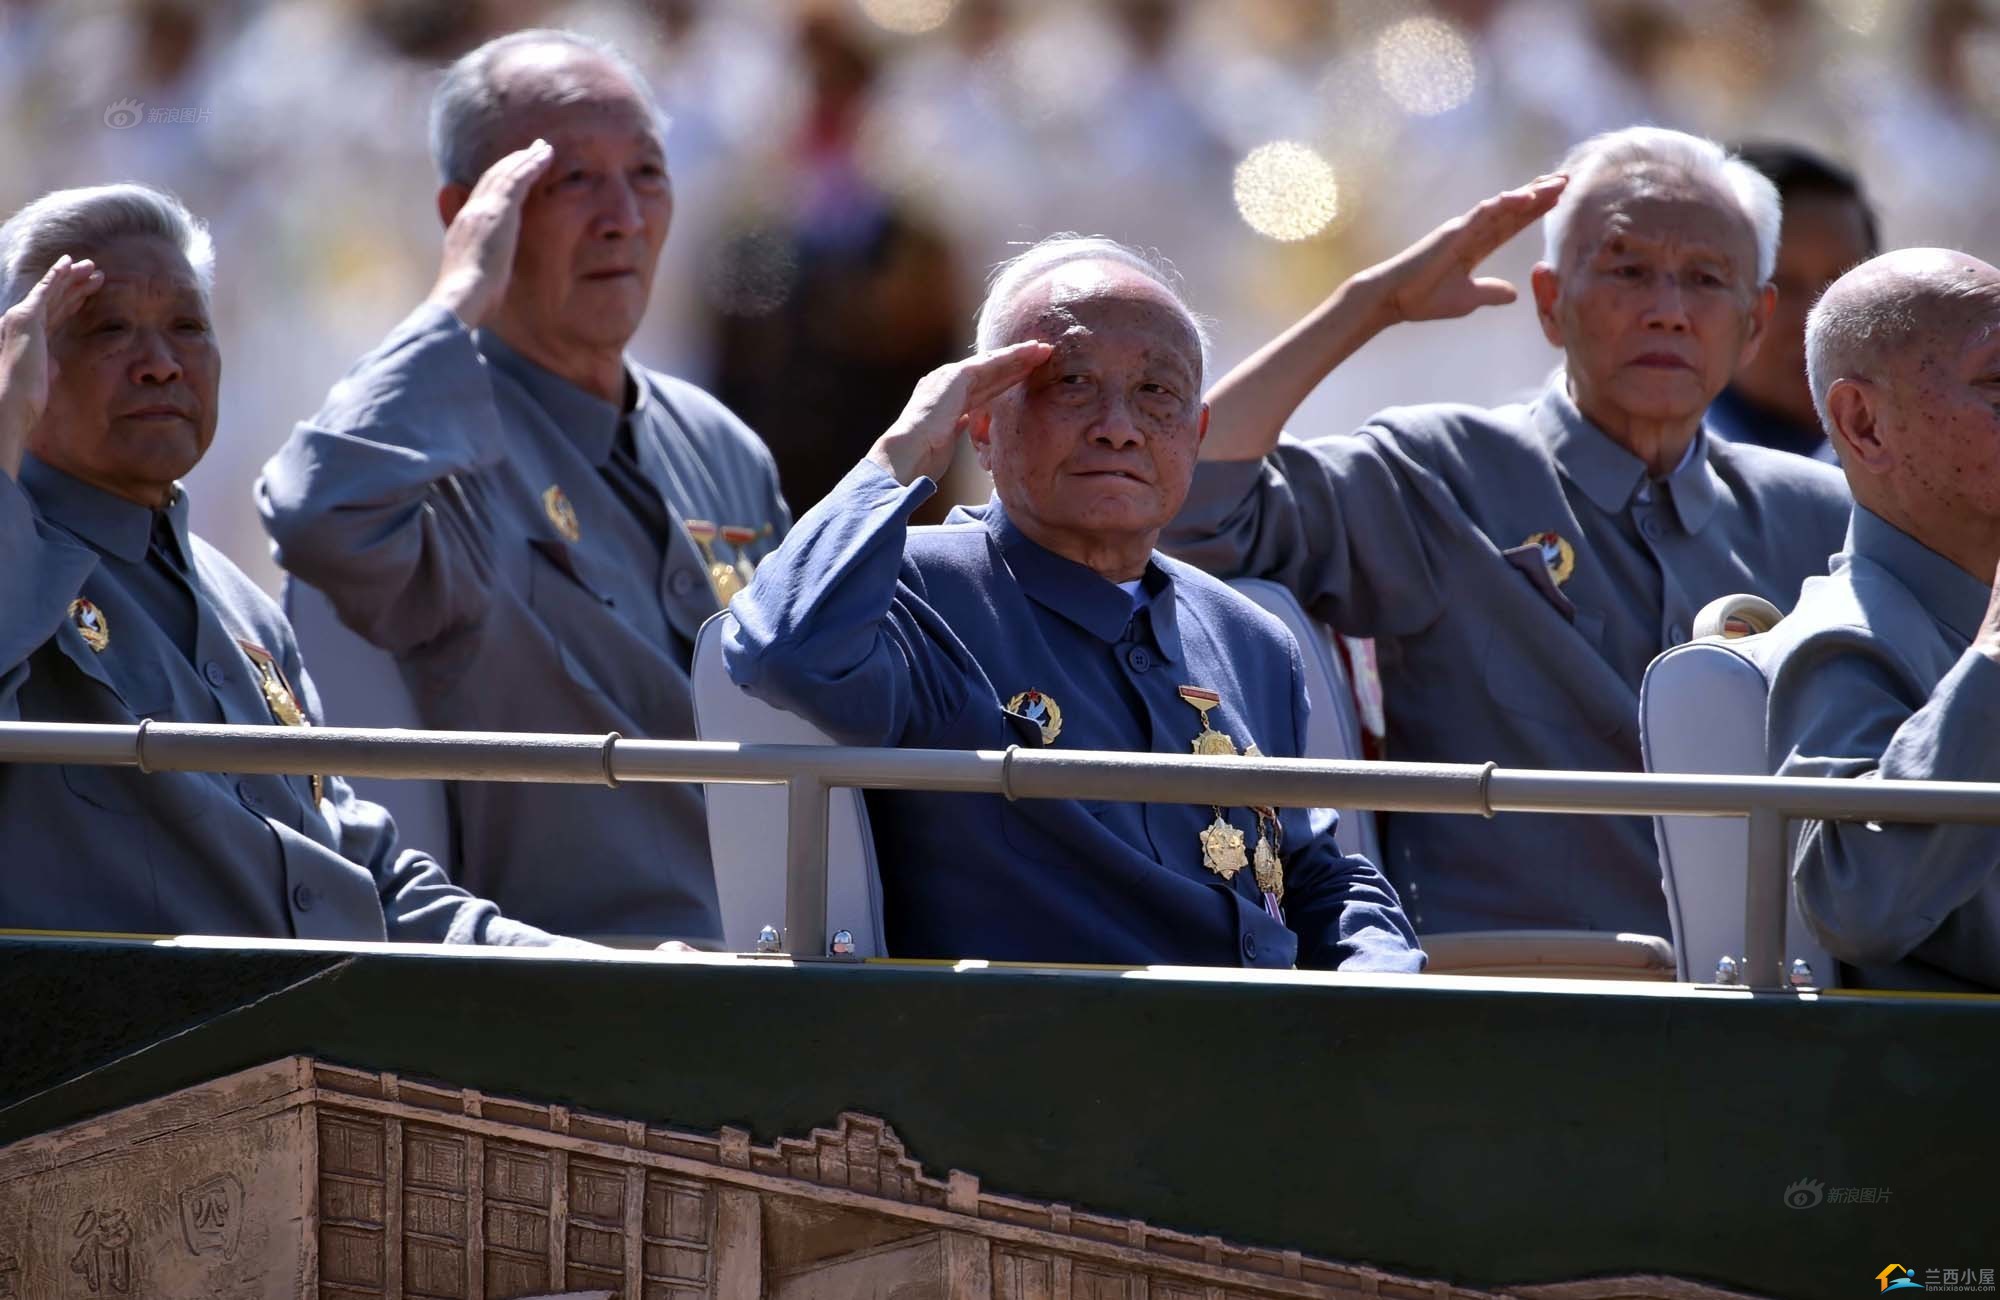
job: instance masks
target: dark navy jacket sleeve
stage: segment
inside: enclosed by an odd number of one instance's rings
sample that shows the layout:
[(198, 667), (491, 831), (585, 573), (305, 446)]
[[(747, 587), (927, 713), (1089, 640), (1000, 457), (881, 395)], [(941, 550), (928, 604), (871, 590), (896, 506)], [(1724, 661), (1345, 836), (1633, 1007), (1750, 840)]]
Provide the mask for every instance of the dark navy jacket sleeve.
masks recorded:
[[(1285, 916), (1299, 941), (1298, 965), (1303, 968), (1379, 971), (1412, 973), (1423, 970), (1426, 959), (1392, 885), (1374, 863), (1362, 856), (1342, 854), (1335, 839), (1338, 814), (1330, 809), (1288, 810), (1282, 815), (1287, 827), (1302, 821), (1308, 831), (1299, 848), (1287, 855)], [(1305, 754), (1309, 704), (1299, 653), (1294, 645), (1291, 655), (1295, 726), (1292, 753)]]
[(61, 537), (59, 533), (39, 519), (25, 491), (13, 477), (0, 473), (0, 721), (21, 721), (19, 694), (28, 677), (30, 656), (55, 635), (96, 561), (90, 551)]
[(920, 575), (904, 561), (909, 517), (936, 489), (929, 478), (907, 486), (866, 460), (798, 521), (785, 541), (758, 567), (753, 583), (732, 602), (733, 625), (724, 637), (724, 661), (732, 678), (752, 695), (811, 720), (843, 743), (874, 746), (939, 745), (972, 696), (972, 684), (982, 680), (976, 662), (941, 616), (925, 602)]

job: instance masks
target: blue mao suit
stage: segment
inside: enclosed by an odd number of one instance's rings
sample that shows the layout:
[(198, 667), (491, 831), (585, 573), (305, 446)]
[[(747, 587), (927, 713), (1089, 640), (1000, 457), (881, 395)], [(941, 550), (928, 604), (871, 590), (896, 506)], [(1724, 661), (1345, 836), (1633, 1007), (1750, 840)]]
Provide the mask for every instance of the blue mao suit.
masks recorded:
[[(134, 768), (0, 764), (0, 927), (343, 940), (397, 939), (541, 946), (565, 941), (500, 915), (496, 905), (453, 886), (431, 856), (399, 845), (392, 819), (335, 776), (139, 771)], [(28, 456), (18, 481), (0, 474), (0, 721), (130, 724), (139, 721), (274, 725), (287, 698), (309, 719), (320, 715), (291, 629), (274, 603), (225, 557), (188, 532), (186, 494), (160, 512), (106, 493)]]
[[(1178, 692), (1187, 684), (1219, 694), (1209, 725), (1270, 756), (1298, 756), (1308, 713), (1298, 649), (1279, 623), (1211, 577), (1155, 554), (1135, 595), (1026, 538), (997, 501), (932, 528), (909, 528), (908, 517), (935, 489), (928, 478), (907, 486), (865, 461), (799, 523), (734, 603), (724, 657), (732, 677), (750, 693), (810, 719), (844, 744), (968, 749), (1043, 744), (1042, 711), (1008, 702), (1030, 690), (1053, 702), (1061, 717), (1058, 748), (1189, 753), (1202, 717)], [(888, 947), (893, 955), (1129, 964), (1202, 964), (1419, 971), (1424, 960), (1392, 889), (1372, 864), (1335, 848), (1331, 813), (1283, 810), (1284, 922), (1269, 914), (1247, 868), (1227, 882), (1204, 867), (1199, 837), (1215, 808), (881, 790), (868, 794), (883, 884)], [(1254, 845), (1257, 819), (1240, 806), (1221, 811)]]

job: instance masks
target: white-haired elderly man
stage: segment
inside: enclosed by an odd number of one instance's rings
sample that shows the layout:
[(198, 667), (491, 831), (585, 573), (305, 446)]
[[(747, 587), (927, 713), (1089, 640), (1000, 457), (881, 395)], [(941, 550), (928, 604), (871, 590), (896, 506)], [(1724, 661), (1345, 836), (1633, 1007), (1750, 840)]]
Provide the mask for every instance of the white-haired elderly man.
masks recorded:
[[(535, 30), (497, 38), (449, 69), (432, 105), (432, 148), (442, 179), (437, 208), (446, 227), (441, 269), (430, 297), (348, 373), (266, 467), (257, 500), (282, 565), (328, 595), (346, 624), (396, 656), (426, 724), (447, 729), (608, 732), (670, 739), (694, 736), (689, 668), (695, 634), (790, 525), (771, 456), (754, 435), (706, 392), (637, 364), (624, 353), (643, 316), (673, 207), (659, 121), (643, 81), (612, 48), (562, 32)], [(668, 783), (616, 791), (578, 786), (458, 784), (448, 800), (463, 882), (541, 924), (590, 937), (721, 937), (700, 786)]]
[[(1850, 504), (1833, 468), (1707, 436), (1702, 414), (1758, 342), (1771, 313), (1779, 202), (1770, 182), (1708, 141), (1664, 129), (1632, 128), (1585, 141), (1549, 176), (1481, 205), (1393, 260), (1355, 275), (1313, 313), (1223, 379), (1210, 395), (1213, 425), (1187, 509), (1168, 534), (1167, 548), (1216, 572), (1274, 577), (1340, 631), (1377, 639), (1393, 757), (1547, 769), (1638, 770), (1637, 689), (1652, 657), (1688, 637), (1695, 614), (1716, 596), (1751, 591), (1786, 607), (1841, 543)], [(1399, 812), (1384, 821), (1384, 864), (1422, 932), (1552, 927), (1665, 934), (1667, 921), (1652, 830), (1644, 818), (1504, 815), (1493, 820)], [(1356, 433), (1300, 443), (1280, 428), (1308, 391), (1373, 335), (1400, 322), (1454, 316), (1515, 297), (1506, 282), (1468, 277), (1485, 255), (1543, 210), (1547, 252), (1531, 278), (1539, 326), (1565, 364), (1534, 402), (1491, 409), (1446, 404), (1387, 409)]]
[[(1807, 581), (1794, 612), (1765, 638), (1757, 656), (1770, 681), (1767, 733), (1772, 770), (1789, 776), (2000, 781), (1994, 723), (2000, 716), (2000, 597), (1993, 582), (2000, 565), (2000, 269), (1955, 251), (1912, 249), (1882, 254), (1831, 285), (1807, 320), (1807, 365), (1816, 405), (1851, 485), (1855, 506), (1850, 534), (1831, 574)], [(1802, 915), (1818, 939), (1848, 968), (1844, 982), (1872, 987), (2000, 990), (2000, 826), (1896, 823), (1807, 822), (1797, 840), (1793, 882)]]
[[(1105, 240), (1056, 238), (1024, 254), (1000, 272), (979, 315), (979, 354), (926, 376), (897, 423), (760, 567), (756, 582), (735, 603), (723, 644), (730, 674), (750, 692), (806, 717), (848, 744), (979, 749), (1020, 745), (1148, 752), (1299, 755), (1307, 714), (1299, 651), (1280, 624), (1214, 579), (1154, 552), (1156, 537), (1184, 498), (1205, 428), (1203, 335), (1170, 276), (1136, 253)], [(1373, 865), (1334, 847), (1331, 815), (1288, 810), (880, 791), (869, 795), (883, 883), (887, 947), (894, 956), (1127, 964), (1174, 963), (1415, 971), (1423, 961), (1393, 893)], [(995, 481), (995, 499), (933, 528), (911, 528), (909, 516), (933, 492), (962, 428)]]
[[(176, 481), (199, 462), (215, 434), (220, 356), (208, 313), (214, 249), (206, 230), (172, 197), (135, 184), (53, 192), (19, 211), (0, 230), (0, 557), (0, 720), (131, 725), (141, 719), (207, 723), (305, 725), (319, 710), (290, 628), (272, 601), (225, 557), (188, 532), (188, 498)], [(557, 941), (450, 884), (434, 859), (398, 846), (393, 823), (335, 776), (143, 772), (115, 767), (0, 764), (0, 927), (140, 933), (207, 933), (352, 940), (408, 939), (538, 945)]]

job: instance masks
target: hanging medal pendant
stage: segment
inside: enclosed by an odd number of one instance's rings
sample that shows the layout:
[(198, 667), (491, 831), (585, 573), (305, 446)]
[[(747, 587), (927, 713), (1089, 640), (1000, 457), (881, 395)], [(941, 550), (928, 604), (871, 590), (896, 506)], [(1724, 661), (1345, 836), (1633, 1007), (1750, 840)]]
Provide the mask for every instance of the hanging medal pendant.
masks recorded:
[(1254, 850), (1253, 867), (1255, 880), (1260, 890), (1276, 901), (1281, 901), (1284, 893), (1284, 877), (1282, 860), (1273, 844), (1263, 833), (1261, 828)]
[(719, 529), (713, 521), (692, 518), (684, 520), (686, 530), (699, 547), (705, 560), (709, 581), (720, 606), (727, 606), (734, 595), (742, 589), (744, 583), (734, 567), (717, 559), (713, 548)]
[(735, 559), (732, 567), (741, 586), (747, 587), (754, 575), (755, 566), (749, 555), (748, 547), (762, 536), (761, 530), (739, 525), (722, 525), (720, 534), (723, 541), (735, 549)]
[(1227, 822), (1218, 807), (1213, 822), (1200, 833), (1204, 866), (1227, 881), (1232, 881), (1235, 875), (1248, 864), (1244, 832)]
[(1221, 703), (1218, 692), (1195, 686), (1183, 685), (1178, 688), (1178, 695), (1199, 713), (1201, 730), (1192, 742), (1192, 753), (1201, 756), (1237, 756), (1238, 751), (1232, 738), (1227, 733), (1211, 728), (1208, 713)]

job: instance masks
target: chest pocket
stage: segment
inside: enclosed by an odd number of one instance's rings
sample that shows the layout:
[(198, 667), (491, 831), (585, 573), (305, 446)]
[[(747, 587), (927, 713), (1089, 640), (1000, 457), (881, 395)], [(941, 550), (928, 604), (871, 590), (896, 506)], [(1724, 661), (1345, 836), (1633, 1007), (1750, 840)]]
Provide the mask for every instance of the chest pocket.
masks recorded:
[(562, 543), (530, 538), (529, 577), (529, 604), (554, 641), (563, 669), (576, 684), (609, 699), (601, 674), (604, 667), (591, 663), (574, 647), (580, 633), (601, 625), (615, 611), (615, 603), (596, 587), (582, 557)]

